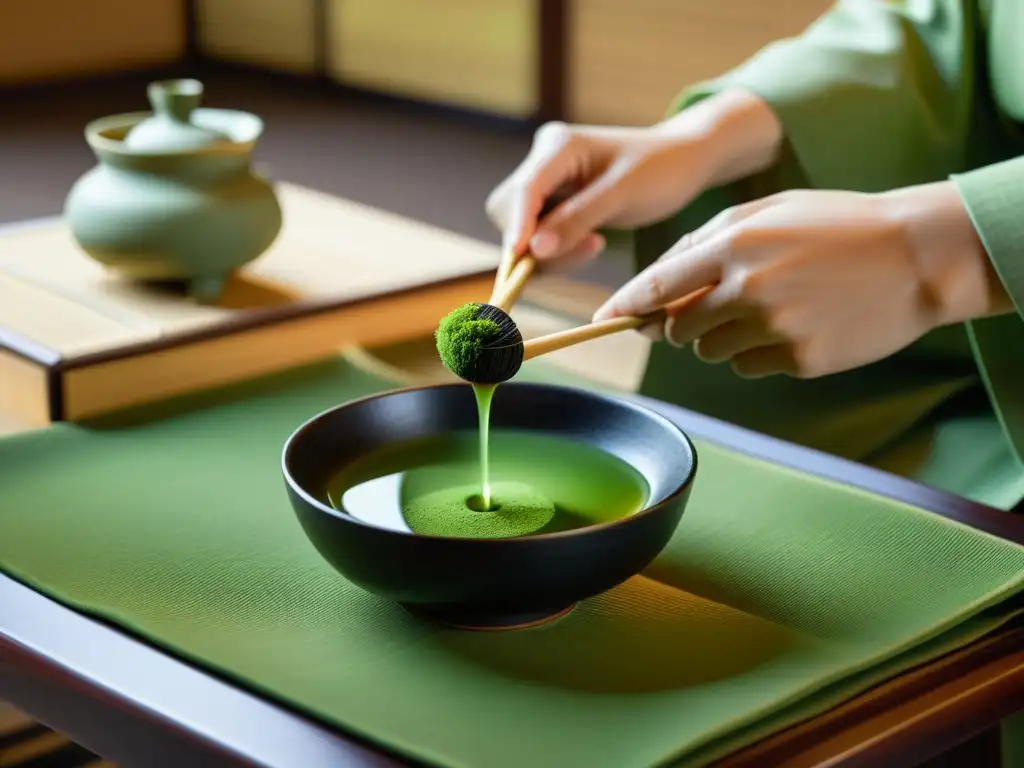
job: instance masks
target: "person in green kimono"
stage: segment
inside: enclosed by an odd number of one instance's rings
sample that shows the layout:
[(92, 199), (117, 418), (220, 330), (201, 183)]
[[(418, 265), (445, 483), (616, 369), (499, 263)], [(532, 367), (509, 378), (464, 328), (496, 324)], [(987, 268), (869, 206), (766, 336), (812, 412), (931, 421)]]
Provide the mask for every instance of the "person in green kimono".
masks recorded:
[[(594, 257), (606, 246), (602, 231), (622, 228), (633, 235), (638, 275), (612, 296), (595, 318), (642, 314), (668, 305), (670, 318), (647, 333), (670, 342), (653, 345), (641, 392), (749, 428), (910, 477), (989, 505), (1012, 511), (1024, 495), (1024, 0), (847, 0), (839, 2), (799, 36), (771, 44), (731, 72), (684, 90), (663, 122), (644, 128), (544, 125), (523, 163), (489, 196), (486, 209), (517, 256), (528, 249), (549, 268), (568, 268)], [(1024, 716), (1004, 723), (1004, 765), (1024, 765)], [(541, 211), (553, 199), (562, 201), (540, 220)]]
[[(838, 3), (800, 36), (773, 43), (734, 70), (684, 91), (662, 122), (645, 128), (544, 125), (523, 163), (488, 197), (487, 211), (517, 255), (529, 250), (549, 268), (570, 268), (600, 253), (607, 230), (622, 229), (633, 235), (638, 275), (611, 297), (596, 317), (644, 313), (668, 304), (673, 314), (664, 327), (647, 330), (671, 343), (653, 345), (641, 392), (755, 430), (898, 473), (1008, 511), (1024, 499), (1024, 95), (1024, 3), (1017, 0), (850, 0)], [(563, 201), (539, 221), (539, 212), (552, 197)]]

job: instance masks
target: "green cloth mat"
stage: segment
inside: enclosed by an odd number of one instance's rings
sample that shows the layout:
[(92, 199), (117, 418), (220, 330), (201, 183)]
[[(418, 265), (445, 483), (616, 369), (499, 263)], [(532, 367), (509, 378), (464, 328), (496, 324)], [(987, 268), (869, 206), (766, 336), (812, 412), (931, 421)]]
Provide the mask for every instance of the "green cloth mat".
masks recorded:
[[(103, 617), (170, 651), (289, 705), (423, 761), (461, 767), (698, 765), (844, 700), (870, 684), (988, 632), (1013, 614), (1006, 600), (1022, 589), (1024, 549), (911, 507), (696, 441), (701, 465), (690, 504), (674, 539), (646, 574), (581, 605), (564, 619), (535, 629), (503, 633), (458, 632), (418, 622), (396, 606), (347, 583), (323, 562), (305, 538), (287, 502), (278, 464), (283, 441), (300, 422), (328, 406), (390, 386), (339, 361), (267, 380), (134, 412), (84, 426), (64, 425), (0, 440), (0, 570), (73, 607)], [(552, 378), (544, 368), (529, 366), (525, 378)]]

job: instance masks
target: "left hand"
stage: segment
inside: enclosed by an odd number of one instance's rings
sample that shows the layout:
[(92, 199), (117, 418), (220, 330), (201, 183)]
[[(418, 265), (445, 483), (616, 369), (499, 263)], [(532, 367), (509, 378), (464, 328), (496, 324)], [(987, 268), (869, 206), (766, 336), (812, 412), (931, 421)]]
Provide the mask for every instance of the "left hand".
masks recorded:
[[(817, 377), (866, 365), (895, 353), (936, 327), (987, 315), (1012, 311), (1012, 305), (991, 265), (954, 186), (948, 181), (873, 195), (838, 191), (790, 191), (729, 209), (678, 242), (656, 262), (615, 293), (595, 315), (595, 320), (626, 315), (644, 315), (668, 304), (670, 318), (657, 331), (678, 347), (693, 342), (696, 355), (707, 362), (730, 362), (739, 375), (753, 378), (780, 372), (801, 378)], [(672, 303), (710, 286), (695, 300)]]

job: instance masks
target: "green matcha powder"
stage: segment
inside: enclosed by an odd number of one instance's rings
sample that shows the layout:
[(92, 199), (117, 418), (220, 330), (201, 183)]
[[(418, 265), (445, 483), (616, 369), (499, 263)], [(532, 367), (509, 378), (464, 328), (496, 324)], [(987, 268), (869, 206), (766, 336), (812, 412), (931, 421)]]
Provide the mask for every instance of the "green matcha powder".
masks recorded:
[(495, 321), (488, 319), (477, 319), (482, 307), (475, 304), (465, 304), (451, 312), (441, 320), (436, 333), (436, 345), (441, 359), (446, 368), (462, 378), (471, 369), (485, 346), (499, 337), (501, 329)]

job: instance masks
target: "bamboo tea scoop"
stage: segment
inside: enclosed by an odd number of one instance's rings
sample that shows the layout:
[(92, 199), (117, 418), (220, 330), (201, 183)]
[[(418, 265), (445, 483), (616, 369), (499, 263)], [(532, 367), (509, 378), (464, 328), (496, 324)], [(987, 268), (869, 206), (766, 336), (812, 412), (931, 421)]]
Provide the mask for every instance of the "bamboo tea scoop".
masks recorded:
[(462, 378), (473, 383), (499, 383), (508, 379), (518, 371), (523, 361), (524, 343), (521, 333), (509, 312), (522, 293), (536, 266), (535, 258), (525, 255), (513, 263), (510, 256), (499, 267), (491, 297), (487, 303), (465, 305), (447, 316), (439, 327), (437, 337), (439, 353), (445, 366)]
[(667, 316), (665, 310), (659, 310), (651, 314), (639, 317), (618, 317), (596, 322), (534, 338), (524, 343), (523, 361), (580, 343), (627, 330), (633, 330), (655, 323), (664, 323)]
[[(455, 353), (443, 351), (439, 335), (439, 349), (445, 366), (462, 379), (476, 384), (498, 384), (509, 380), (516, 375), (524, 361), (581, 343), (626, 330), (638, 329), (653, 323), (663, 323), (669, 314), (698, 299), (714, 287), (707, 286), (663, 308), (644, 316), (634, 317), (619, 317), (588, 324), (524, 341), (514, 322), (499, 306), (491, 304), (475, 305), (480, 310), (470, 321), (492, 321), (497, 327), (485, 341), (472, 342), (472, 335), (466, 334), (462, 337), (471, 341), (456, 347)], [(518, 295), (513, 287), (499, 291), (498, 301), (508, 307), (507, 296)], [(462, 331), (457, 329), (449, 334), (457, 338)]]
[(470, 303), (453, 310), (439, 324), (436, 334), (437, 348), (444, 365), (459, 376), (474, 383), (499, 383), (510, 377), (504, 371), (517, 371), (522, 364), (524, 345), (522, 336), (509, 311), (522, 292), (536, 265), (533, 256), (525, 255), (513, 263), (506, 279), (502, 279), (502, 274), (512, 262), (511, 257), (503, 258), (503, 263), (499, 268), (489, 303)]
[(580, 343), (623, 331), (641, 328), (649, 323), (664, 322), (666, 315), (663, 309), (642, 317), (620, 317), (588, 324), (574, 328), (507, 345), (491, 345), (483, 346), (464, 371), (453, 371), (465, 380), (476, 383), (500, 383), (512, 379), (518, 372), (524, 361)]
[(580, 343), (626, 330), (633, 330), (657, 323), (664, 323), (669, 315), (698, 300), (712, 290), (716, 286), (710, 285), (697, 290), (671, 303), (666, 307), (649, 314), (637, 317), (631, 316), (619, 317), (593, 323), (535, 338), (524, 343), (523, 361)]

